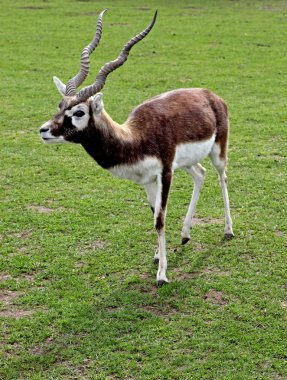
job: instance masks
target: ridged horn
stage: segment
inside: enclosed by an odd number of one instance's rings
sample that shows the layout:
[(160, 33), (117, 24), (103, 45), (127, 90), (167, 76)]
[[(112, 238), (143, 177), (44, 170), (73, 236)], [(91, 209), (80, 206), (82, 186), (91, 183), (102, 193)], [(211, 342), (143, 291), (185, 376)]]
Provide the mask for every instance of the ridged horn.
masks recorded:
[(93, 39), (89, 45), (88, 45), (82, 50), (80, 62), (80, 71), (72, 78), (68, 82), (66, 86), (66, 96), (72, 96), (76, 94), (76, 90), (83, 82), (89, 74), (90, 62), (89, 58), (91, 54), (95, 49), (98, 45), (100, 41), (102, 32), (102, 20), (104, 13), (109, 9), (105, 9), (99, 14), (96, 29), (96, 33)]
[(78, 102), (84, 101), (101, 90), (104, 86), (108, 75), (113, 71), (119, 67), (124, 64), (124, 63), (128, 58), (129, 53), (132, 47), (137, 43), (143, 39), (150, 32), (154, 25), (156, 20), (157, 14), (157, 10), (154, 15), (153, 19), (149, 26), (140, 33), (134, 37), (128, 42), (126, 44), (119, 55), (118, 58), (113, 61), (106, 63), (100, 70), (94, 84), (91, 85), (84, 88), (77, 94), (76, 98)]

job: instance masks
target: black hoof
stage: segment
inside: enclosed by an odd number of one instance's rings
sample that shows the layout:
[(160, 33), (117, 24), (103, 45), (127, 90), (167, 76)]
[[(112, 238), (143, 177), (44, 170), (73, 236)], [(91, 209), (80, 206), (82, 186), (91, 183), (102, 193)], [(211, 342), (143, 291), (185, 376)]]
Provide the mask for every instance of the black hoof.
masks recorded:
[(158, 282), (157, 280), (157, 285), (159, 288), (166, 284), (168, 284), (168, 282), (164, 280), (159, 280)]
[(225, 236), (225, 240), (232, 240), (230, 239), (234, 238), (234, 234), (232, 233), (226, 233)]
[(154, 258), (154, 264), (157, 265), (159, 264), (159, 258)]
[(187, 243), (189, 243), (187, 242), (191, 239), (186, 237), (185, 237), (183, 238), (182, 239), (182, 245), (185, 245)]

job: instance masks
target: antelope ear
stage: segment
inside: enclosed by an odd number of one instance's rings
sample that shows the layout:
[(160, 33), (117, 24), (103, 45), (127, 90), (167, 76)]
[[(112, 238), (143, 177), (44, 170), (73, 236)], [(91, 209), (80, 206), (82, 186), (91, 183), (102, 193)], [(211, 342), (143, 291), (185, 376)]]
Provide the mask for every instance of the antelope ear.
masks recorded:
[(92, 109), (95, 114), (97, 114), (101, 113), (104, 107), (102, 97), (103, 99), (103, 94), (101, 93), (97, 93), (96, 95), (92, 97)]
[(54, 75), (53, 80), (54, 82), (57, 88), (57, 89), (62, 96), (64, 97), (66, 92), (66, 86), (60, 79), (55, 76)]

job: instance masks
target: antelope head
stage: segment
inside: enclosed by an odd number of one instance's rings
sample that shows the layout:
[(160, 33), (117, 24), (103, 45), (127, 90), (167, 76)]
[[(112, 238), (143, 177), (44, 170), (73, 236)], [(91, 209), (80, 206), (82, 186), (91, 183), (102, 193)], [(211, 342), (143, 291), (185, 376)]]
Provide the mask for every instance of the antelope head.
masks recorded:
[(157, 12), (156, 10), (152, 21), (149, 26), (140, 33), (131, 39), (124, 47), (116, 59), (105, 64), (100, 70), (93, 84), (83, 88), (77, 93), (77, 89), (84, 81), (88, 75), (90, 64), (90, 56), (100, 42), (102, 31), (102, 19), (106, 9), (99, 15), (96, 29), (96, 33), (91, 43), (82, 50), (79, 72), (65, 84), (57, 77), (53, 78), (55, 85), (63, 98), (59, 105), (59, 109), (55, 116), (40, 127), (40, 135), (45, 143), (80, 142), (81, 136), (89, 126), (89, 122), (92, 115), (94, 122), (100, 119), (100, 116), (103, 111), (103, 104), (101, 90), (104, 86), (108, 75), (123, 64), (127, 59), (130, 51), (133, 46), (144, 38), (151, 30), (156, 20)]

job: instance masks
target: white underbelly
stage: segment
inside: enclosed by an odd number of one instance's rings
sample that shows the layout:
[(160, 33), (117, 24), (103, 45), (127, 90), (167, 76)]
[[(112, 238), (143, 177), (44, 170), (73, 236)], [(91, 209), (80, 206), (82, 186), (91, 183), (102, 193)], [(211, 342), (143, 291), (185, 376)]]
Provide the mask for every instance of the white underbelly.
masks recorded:
[[(124, 179), (128, 179), (143, 185), (155, 182), (157, 178), (162, 172), (162, 161), (155, 157), (145, 157), (144, 159), (133, 164), (121, 164), (108, 169), (114, 176)], [(211, 138), (202, 142), (198, 142), (181, 144), (177, 146), (174, 160), (172, 164), (172, 170), (175, 170), (179, 168), (189, 167), (202, 161), (210, 152), (215, 140), (215, 134)]]
[(176, 151), (175, 157), (173, 163), (173, 170), (180, 168), (189, 167), (198, 163), (202, 161), (210, 152), (215, 141), (215, 133), (210, 139), (199, 142), (185, 143), (177, 146)]
[(112, 174), (120, 178), (127, 179), (131, 180), (139, 184), (143, 185), (154, 182), (159, 174), (160, 176), (162, 170), (162, 166), (161, 161), (154, 157), (147, 157), (142, 160), (134, 164), (130, 165), (124, 164), (115, 166), (109, 169)]

